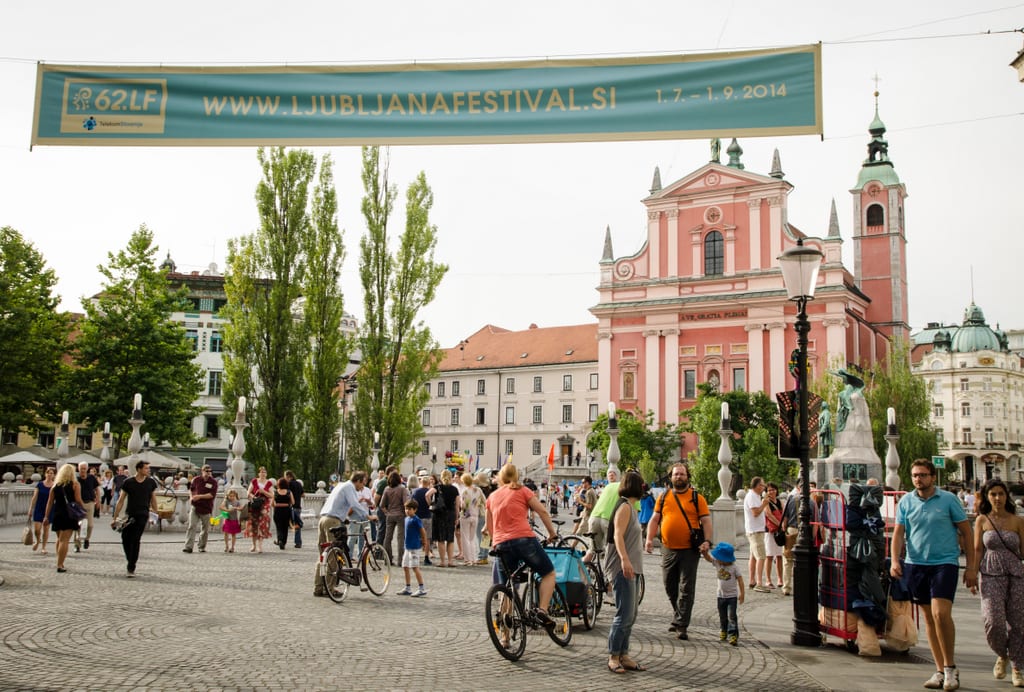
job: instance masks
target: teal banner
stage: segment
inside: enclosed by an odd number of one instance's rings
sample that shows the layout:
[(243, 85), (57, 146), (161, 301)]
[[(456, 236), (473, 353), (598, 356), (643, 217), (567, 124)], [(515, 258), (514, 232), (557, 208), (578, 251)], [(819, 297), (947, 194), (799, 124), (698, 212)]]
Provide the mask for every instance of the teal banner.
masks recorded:
[(501, 63), (419, 64), (337, 67), (136, 67), (39, 65), (32, 145), (140, 146), (331, 145), (643, 140), (822, 133), (820, 44), (779, 49), (730, 53), (591, 60), (559, 60)]

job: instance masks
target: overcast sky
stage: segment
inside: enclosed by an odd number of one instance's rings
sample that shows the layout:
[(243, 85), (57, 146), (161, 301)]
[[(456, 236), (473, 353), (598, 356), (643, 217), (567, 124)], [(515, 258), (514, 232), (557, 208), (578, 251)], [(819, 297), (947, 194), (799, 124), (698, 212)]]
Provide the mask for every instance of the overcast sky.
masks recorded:
[[(683, 2), (454, 2), (183, 2), (170, 4), (53, 2), (5, 3), (0, 18), (0, 225), (12, 225), (34, 243), (57, 273), (63, 308), (76, 311), (100, 286), (96, 267), (143, 223), (153, 230), (162, 255), (169, 250), (181, 271), (203, 270), (213, 261), (223, 270), (228, 239), (249, 233), (257, 226), (254, 191), (260, 173), (253, 148), (29, 147), (37, 61), (68, 64), (337, 64), (548, 57), (629, 56), (823, 43), (824, 139), (810, 136), (741, 139), (747, 169), (767, 175), (775, 147), (792, 190), (788, 220), (810, 236), (826, 235), (830, 202), (836, 199), (847, 267), (852, 267), (851, 189), (866, 153), (876, 74), (891, 159), (909, 194), (905, 212), (909, 245), (910, 321), (915, 330), (930, 321), (960, 322), (972, 295), (992, 325), (1024, 329), (1020, 294), (1024, 88), (1008, 65), (1024, 45), (1024, 3), (996, 2), (864, 3), (727, 1), (714, 5)], [(422, 169), (436, 197), (432, 220), (439, 228), (437, 258), (451, 267), (435, 303), (422, 315), (443, 347), (451, 346), (489, 322), (510, 329), (591, 322), (605, 227), (610, 225), (616, 257), (634, 253), (646, 238), (645, 198), (656, 165), (666, 186), (709, 160), (706, 139), (657, 142), (393, 147), (390, 160), (402, 210), (405, 187)], [(362, 300), (357, 277), (358, 241), (363, 233), (359, 149), (340, 147), (315, 151), (332, 152), (347, 253), (343, 278), (347, 310), (361, 318)], [(393, 235), (405, 226), (400, 214)]]

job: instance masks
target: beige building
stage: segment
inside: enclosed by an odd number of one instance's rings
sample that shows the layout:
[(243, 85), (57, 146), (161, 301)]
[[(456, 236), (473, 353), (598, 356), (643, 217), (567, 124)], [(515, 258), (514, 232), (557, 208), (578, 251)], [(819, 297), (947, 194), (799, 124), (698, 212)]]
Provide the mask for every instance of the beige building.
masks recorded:
[(466, 457), (469, 470), (499, 467), (510, 459), (521, 469), (540, 475), (547, 472), (547, 458), (554, 443), (557, 475), (580, 475), (587, 467), (586, 437), (603, 408), (598, 393), (597, 324), (541, 328), (534, 325), (523, 331), (511, 331), (488, 324), (453, 348), (445, 349), (439, 375), (426, 384), (431, 398), (420, 414), (424, 432), (420, 451), (402, 467), (404, 472), (424, 468), (440, 471), (451, 453)]
[(931, 422), (936, 430), (940, 454), (959, 462), (961, 479), (970, 487), (976, 487), (993, 477), (1015, 482), (1024, 482), (1024, 474), (1021, 451), (1024, 410), (1024, 374), (1021, 355), (1011, 350), (1006, 333), (988, 326), (981, 309), (972, 303), (966, 310), (962, 326), (930, 323), (926, 329), (914, 334), (913, 370), (927, 382), (932, 402)]

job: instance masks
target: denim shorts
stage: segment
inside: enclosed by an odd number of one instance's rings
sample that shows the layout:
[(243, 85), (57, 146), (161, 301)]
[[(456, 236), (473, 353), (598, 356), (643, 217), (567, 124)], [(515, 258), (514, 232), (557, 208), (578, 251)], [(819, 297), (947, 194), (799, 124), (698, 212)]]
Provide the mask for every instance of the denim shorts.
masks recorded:
[(958, 585), (959, 569), (958, 565), (952, 564), (930, 565), (916, 565), (907, 563), (904, 567), (904, 584), (909, 592), (914, 603), (921, 605), (929, 605), (932, 598), (939, 598), (953, 601)]
[(503, 583), (505, 579), (502, 564), (503, 560), (511, 565), (517, 565), (520, 561), (528, 565), (537, 576), (543, 577), (554, 571), (554, 567), (546, 552), (538, 539), (534, 537), (525, 537), (505, 541), (495, 546), (495, 550), (502, 554), (502, 559), (494, 560), (495, 568), (492, 575), (495, 583)]

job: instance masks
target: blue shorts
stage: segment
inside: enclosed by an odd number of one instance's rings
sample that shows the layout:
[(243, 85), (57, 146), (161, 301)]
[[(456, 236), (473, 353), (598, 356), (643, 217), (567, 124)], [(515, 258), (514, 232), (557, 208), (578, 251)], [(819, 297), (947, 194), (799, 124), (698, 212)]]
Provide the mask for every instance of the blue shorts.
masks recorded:
[(495, 546), (495, 550), (501, 554), (501, 559), (495, 560), (492, 575), (494, 583), (503, 583), (506, 579), (502, 565), (503, 561), (507, 562), (510, 566), (517, 565), (520, 561), (528, 565), (537, 576), (543, 577), (554, 571), (554, 567), (546, 552), (538, 539), (534, 537), (524, 537), (526, 538), (511, 539)]
[(904, 568), (903, 584), (910, 593), (912, 602), (921, 605), (929, 605), (932, 598), (939, 598), (953, 601), (958, 586), (959, 568), (956, 564), (924, 565), (906, 564)]

